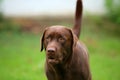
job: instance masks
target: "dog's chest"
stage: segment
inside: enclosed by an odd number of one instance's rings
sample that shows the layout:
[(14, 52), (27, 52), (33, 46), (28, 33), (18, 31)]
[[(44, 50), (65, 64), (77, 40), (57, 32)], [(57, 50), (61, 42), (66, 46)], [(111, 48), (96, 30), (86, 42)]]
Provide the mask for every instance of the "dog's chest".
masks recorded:
[(75, 69), (59, 69), (55, 71), (52, 76), (54, 79), (55, 80), (80, 80), (81, 77), (80, 73), (81, 74), (80, 72)]

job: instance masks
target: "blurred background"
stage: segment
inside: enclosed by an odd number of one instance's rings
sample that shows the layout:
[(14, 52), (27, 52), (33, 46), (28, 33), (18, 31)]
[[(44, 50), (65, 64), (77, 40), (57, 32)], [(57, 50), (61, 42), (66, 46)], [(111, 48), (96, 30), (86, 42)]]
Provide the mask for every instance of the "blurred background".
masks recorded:
[[(63, 25), (69, 27), (73, 27), (74, 21), (74, 17), (76, 2), (76, 0), (22, 0), (0, 0), (0, 80), (47, 80), (45, 74), (44, 70), (45, 56), (45, 52), (40, 52), (40, 38), (45, 28), (50, 26), (53, 25)], [(120, 80), (120, 0), (83, 0), (84, 12), (83, 10), (82, 30), (80, 38), (86, 45), (88, 49), (90, 57), (90, 65), (93, 78), (93, 80)]]

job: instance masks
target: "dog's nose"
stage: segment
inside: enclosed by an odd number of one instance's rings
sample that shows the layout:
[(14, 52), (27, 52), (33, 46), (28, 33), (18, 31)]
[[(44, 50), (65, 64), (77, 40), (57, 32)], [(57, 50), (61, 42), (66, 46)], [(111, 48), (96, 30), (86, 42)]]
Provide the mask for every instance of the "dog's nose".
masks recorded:
[(56, 52), (55, 51), (55, 48), (49, 48), (48, 47), (47, 52), (52, 53)]

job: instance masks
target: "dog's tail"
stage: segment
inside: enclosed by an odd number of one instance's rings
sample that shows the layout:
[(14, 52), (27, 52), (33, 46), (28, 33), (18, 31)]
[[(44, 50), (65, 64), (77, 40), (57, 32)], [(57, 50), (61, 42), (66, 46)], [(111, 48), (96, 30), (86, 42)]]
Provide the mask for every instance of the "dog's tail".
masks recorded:
[(73, 26), (73, 31), (78, 38), (79, 38), (81, 30), (81, 26), (82, 18), (82, 13), (83, 7), (82, 0), (77, 0), (76, 7), (75, 19), (74, 28)]

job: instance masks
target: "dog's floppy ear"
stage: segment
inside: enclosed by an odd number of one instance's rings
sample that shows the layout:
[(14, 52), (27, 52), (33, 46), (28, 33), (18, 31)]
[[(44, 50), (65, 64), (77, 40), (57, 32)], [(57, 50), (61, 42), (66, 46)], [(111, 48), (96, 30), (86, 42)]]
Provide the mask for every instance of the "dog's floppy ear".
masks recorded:
[(68, 29), (69, 33), (70, 31), (71, 37), (71, 49), (73, 49), (73, 48), (77, 43), (78, 40), (77, 37), (71, 29)]
[(77, 38), (75, 34), (74, 34), (72, 30), (67, 28), (68, 32), (69, 30), (70, 36), (69, 35), (70, 39), (70, 43), (69, 50), (69, 55), (67, 57), (65, 62), (69, 62), (71, 60), (73, 53), (74, 47), (76, 46), (77, 42)]
[(43, 51), (44, 47), (44, 38), (47, 28), (44, 30), (44, 32), (41, 38), (41, 47), (40, 51)]

